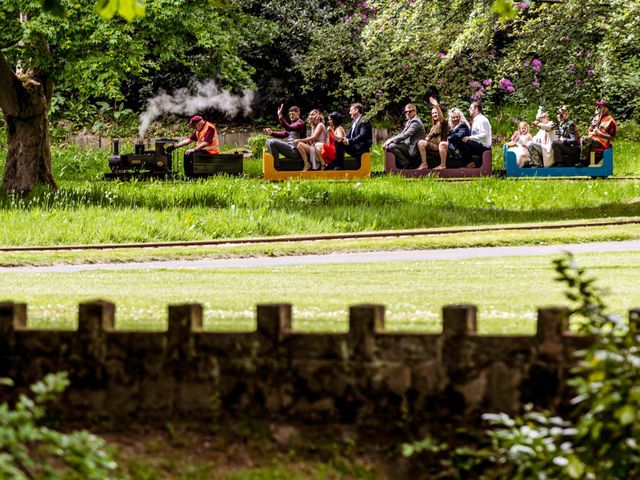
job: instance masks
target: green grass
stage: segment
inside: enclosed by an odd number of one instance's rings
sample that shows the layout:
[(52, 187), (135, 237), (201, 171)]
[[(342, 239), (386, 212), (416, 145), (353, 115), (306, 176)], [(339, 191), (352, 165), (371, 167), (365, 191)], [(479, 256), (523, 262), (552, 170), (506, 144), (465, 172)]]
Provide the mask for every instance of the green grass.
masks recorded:
[(218, 178), (194, 182), (139, 182), (119, 183), (92, 181), (78, 182), (61, 182), (61, 190), (57, 193), (41, 190), (26, 200), (7, 197), (0, 198), (0, 245), (42, 245), (185, 240), (320, 233), (389, 230), (452, 226), (640, 216), (640, 191), (635, 181), (612, 182), (604, 181), (568, 182), (560, 180), (526, 181), (491, 178), (459, 183), (442, 182), (434, 179), (411, 180), (395, 177), (382, 177), (360, 182), (298, 182), (268, 183), (255, 179)]
[[(318, 254), (341, 251), (346, 252), (357, 252), (377, 250), (392, 250), (431, 249), (520, 245), (545, 245), (565, 243), (579, 243), (601, 241), (620, 241), (640, 238), (640, 225), (635, 224), (558, 229), (532, 229), (526, 224), (518, 225), (519, 230), (482, 232), (471, 229), (466, 232), (414, 237), (394, 237), (262, 243), (252, 244), (225, 244), (209, 246), (145, 248), (141, 249), (127, 248), (100, 250), (39, 251), (35, 252), (3, 252), (0, 256), (0, 266), (41, 265), (50, 265), (58, 263), (84, 264), (88, 263), (135, 262), (181, 259), (224, 258)], [(553, 221), (546, 224), (553, 227)]]
[[(387, 328), (391, 331), (439, 331), (441, 327), (441, 307), (448, 304), (473, 303), (479, 305), (479, 330), (485, 333), (532, 333), (535, 328), (535, 313), (538, 306), (565, 304), (561, 286), (554, 282), (550, 256), (396, 263), (293, 266), (254, 269), (198, 270), (99, 271), (70, 273), (39, 273), (3, 272), (0, 278), (0, 299), (28, 302), (29, 306), (29, 325), (34, 328), (75, 328), (78, 302), (102, 297), (117, 304), (117, 324), (120, 329), (166, 329), (166, 305), (190, 302), (202, 303), (205, 308), (205, 328), (213, 330), (247, 331), (255, 328), (255, 305), (260, 303), (285, 302), (294, 304), (294, 330), (340, 332), (347, 330), (348, 306), (361, 303), (381, 303), (387, 306)], [(640, 280), (640, 253), (599, 253), (579, 256), (579, 262), (591, 268), (600, 285), (612, 289), (608, 302), (620, 314), (640, 304), (640, 293), (636, 288)]]
[[(217, 177), (198, 181), (112, 182), (100, 180), (107, 167), (108, 152), (68, 148), (53, 148), (53, 168), (61, 190), (55, 193), (45, 188), (37, 188), (27, 199), (0, 194), (0, 245), (41, 245), (186, 240), (342, 232), (387, 230), (635, 216), (640, 215), (640, 190), (636, 181), (610, 181), (522, 180), (489, 178), (463, 182), (445, 182), (434, 179), (408, 179), (384, 176), (364, 181), (296, 181), (271, 183), (260, 180), (260, 161), (253, 159), (246, 162), (247, 177), (241, 178)], [(623, 140), (616, 143), (616, 174), (636, 175), (640, 168), (635, 160), (640, 154), (640, 143)], [(382, 170), (381, 147), (375, 147), (373, 154), (374, 169)]]

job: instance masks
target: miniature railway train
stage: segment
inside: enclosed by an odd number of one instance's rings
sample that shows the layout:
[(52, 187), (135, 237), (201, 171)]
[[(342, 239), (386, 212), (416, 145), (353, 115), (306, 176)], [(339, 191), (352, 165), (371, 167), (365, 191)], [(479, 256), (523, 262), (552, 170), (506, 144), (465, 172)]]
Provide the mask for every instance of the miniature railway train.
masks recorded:
[[(104, 174), (106, 179), (157, 178), (176, 178), (179, 174), (178, 169), (174, 169), (175, 164), (172, 151), (166, 147), (174, 145), (178, 140), (172, 139), (156, 139), (153, 149), (145, 149), (145, 145), (141, 143), (136, 144), (134, 153), (120, 154), (118, 140), (113, 140), (113, 152), (109, 159), (109, 167), (112, 172)], [(207, 154), (199, 155), (197, 151), (193, 156), (184, 161), (183, 167), (184, 177), (189, 179), (196, 178), (205, 178), (214, 174), (241, 175), (243, 171), (243, 155), (239, 153), (226, 153), (213, 156)]]
[[(483, 152), (482, 157), (470, 158), (480, 166), (473, 168), (422, 169), (398, 168), (394, 154), (386, 151), (384, 162), (384, 174), (393, 174), (411, 178), (434, 176), (442, 178), (470, 178), (488, 176), (495, 174), (512, 178), (535, 177), (570, 177), (605, 178), (613, 175), (613, 147), (599, 153), (591, 153), (590, 164), (584, 167), (559, 167), (529, 168), (519, 167), (516, 162), (515, 154), (503, 147), (504, 171), (495, 173), (492, 169), (492, 150)], [(106, 179), (153, 178), (176, 178), (181, 175), (175, 165), (174, 153), (168, 147), (176, 143), (176, 139), (156, 139), (153, 149), (145, 149), (144, 144), (136, 144), (134, 153), (120, 154), (118, 140), (113, 140), (113, 153), (109, 159), (110, 173), (105, 174)], [(262, 162), (263, 179), (267, 180), (308, 179), (342, 180), (349, 179), (363, 179), (371, 177), (371, 152), (366, 152), (360, 159), (345, 157), (344, 170), (313, 170), (303, 171), (303, 162), (285, 159), (274, 160), (273, 156), (264, 151)], [(197, 152), (194, 156), (184, 162), (182, 170), (186, 179), (203, 178), (216, 174), (243, 175), (243, 155), (239, 153), (223, 153), (213, 156), (206, 154), (199, 156)]]

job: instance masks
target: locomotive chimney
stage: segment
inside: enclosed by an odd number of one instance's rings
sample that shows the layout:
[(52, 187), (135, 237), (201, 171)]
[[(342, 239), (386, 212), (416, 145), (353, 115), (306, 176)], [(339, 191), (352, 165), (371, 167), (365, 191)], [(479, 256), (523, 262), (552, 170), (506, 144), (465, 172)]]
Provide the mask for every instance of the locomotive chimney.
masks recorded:
[(119, 139), (115, 138), (117, 139), (113, 139), (112, 143), (113, 149), (113, 154), (114, 156), (119, 155)]

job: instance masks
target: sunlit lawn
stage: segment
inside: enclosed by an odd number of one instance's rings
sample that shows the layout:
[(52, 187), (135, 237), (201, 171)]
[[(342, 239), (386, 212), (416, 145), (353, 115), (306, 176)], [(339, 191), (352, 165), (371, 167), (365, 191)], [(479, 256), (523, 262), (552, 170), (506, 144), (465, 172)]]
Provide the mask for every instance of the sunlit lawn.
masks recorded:
[[(35, 328), (74, 328), (78, 302), (98, 298), (110, 300), (117, 304), (116, 321), (120, 329), (166, 329), (166, 309), (168, 304), (195, 302), (205, 305), (205, 328), (215, 330), (250, 330), (254, 328), (255, 304), (285, 301), (294, 305), (294, 329), (301, 331), (346, 331), (348, 306), (360, 303), (379, 303), (387, 306), (386, 325), (391, 331), (439, 331), (441, 327), (440, 311), (443, 304), (474, 303), (479, 306), (479, 327), (481, 332), (504, 333), (532, 333), (535, 328), (537, 306), (565, 304), (562, 285), (554, 282), (550, 256), (451, 261), (428, 261), (401, 263), (296, 266), (258, 269), (157, 271), (100, 271), (69, 273), (33, 273), (3, 272), (0, 276), (0, 299), (28, 302), (29, 306), (29, 325)], [(612, 289), (608, 302), (619, 314), (640, 305), (640, 253), (581, 254), (578, 261), (591, 268), (600, 285)]]
[[(236, 178), (211, 178), (204, 181), (110, 182), (99, 180), (101, 173), (81, 175), (84, 159), (95, 169), (105, 169), (106, 155), (76, 152), (58, 160), (79, 166), (77, 176), (60, 173), (58, 194), (41, 188), (25, 199), (0, 194), (0, 245), (37, 245), (195, 240), (300, 234), (388, 230), (640, 216), (640, 186), (637, 180), (613, 181), (517, 180), (492, 177), (464, 182), (445, 182), (430, 178), (413, 180), (382, 175), (369, 180), (341, 182), (319, 181), (265, 182), (256, 177)], [(620, 153), (616, 171), (629, 174), (637, 171), (637, 143), (628, 142), (615, 151)], [(256, 175), (257, 159), (247, 163), (247, 169)]]

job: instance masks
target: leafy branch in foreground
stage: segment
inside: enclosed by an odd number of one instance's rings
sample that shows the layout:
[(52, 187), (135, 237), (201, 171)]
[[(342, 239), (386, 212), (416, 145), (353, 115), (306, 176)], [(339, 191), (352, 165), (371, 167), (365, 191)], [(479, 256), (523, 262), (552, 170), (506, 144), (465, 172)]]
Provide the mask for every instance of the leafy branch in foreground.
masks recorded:
[[(403, 446), (403, 453), (407, 456), (422, 450), (437, 455), (447, 478), (469, 478), (470, 471), (476, 474), (474, 478), (545, 479), (626, 479), (640, 477), (640, 428), (637, 421), (640, 410), (640, 361), (639, 338), (634, 325), (637, 318), (631, 317), (631, 325), (625, 324), (618, 315), (607, 313), (601, 290), (595, 284), (593, 278), (588, 278), (585, 269), (577, 265), (572, 255), (553, 261), (558, 276), (557, 280), (567, 285), (566, 297), (573, 303), (571, 312), (581, 320), (577, 325), (578, 332), (594, 336), (594, 341), (587, 349), (577, 352), (578, 365), (571, 371), (568, 383), (577, 393), (570, 403), (576, 407), (568, 420), (547, 412), (536, 412), (529, 405), (524, 414), (513, 418), (505, 414), (486, 414), (482, 416), (493, 428), (487, 430), (485, 439), (480, 441), (482, 448), (472, 451), (466, 446), (451, 450), (450, 458), (442, 459), (442, 452), (448, 452), (448, 445), (427, 440)], [(463, 461), (452, 461), (451, 457), (463, 459)]]
[[(13, 408), (6, 403), (0, 404), (0, 478), (9, 478), (17, 480), (31, 479), (62, 480), (107, 480), (116, 478), (115, 473), (117, 465), (104, 440), (86, 431), (77, 431), (67, 434), (53, 430), (42, 424), (45, 414), (44, 404), (53, 400), (70, 384), (66, 373), (48, 374), (43, 380), (32, 385), (33, 396), (21, 395)], [(3, 378), (1, 384), (11, 387), (12, 381)]]

